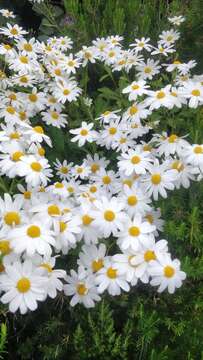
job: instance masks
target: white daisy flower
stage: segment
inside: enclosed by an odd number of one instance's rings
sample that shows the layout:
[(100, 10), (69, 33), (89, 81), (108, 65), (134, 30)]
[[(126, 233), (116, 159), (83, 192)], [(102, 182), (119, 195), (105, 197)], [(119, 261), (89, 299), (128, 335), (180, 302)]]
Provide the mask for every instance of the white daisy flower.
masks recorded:
[(180, 261), (176, 259), (172, 260), (168, 254), (164, 255), (160, 254), (158, 255), (157, 256), (157, 260), (151, 261), (149, 265), (149, 270), (148, 268), (149, 273), (152, 278), (153, 279), (149, 283), (153, 286), (159, 286), (157, 291), (162, 292), (167, 288), (169, 293), (172, 294), (174, 293), (176, 288), (180, 288), (182, 284), (182, 281), (185, 280), (186, 276), (185, 272), (181, 271), (180, 268)]
[(79, 267), (78, 272), (78, 273), (73, 270), (70, 271), (71, 276), (67, 276), (66, 280), (68, 282), (67, 283), (64, 287), (64, 291), (65, 295), (69, 296), (73, 296), (70, 302), (70, 306), (74, 306), (78, 303), (82, 303), (86, 308), (91, 308), (95, 306), (95, 302), (100, 301), (100, 296), (98, 295), (97, 288), (95, 284), (94, 276), (92, 275), (87, 274), (83, 268)]
[(9, 304), (9, 311), (15, 313), (19, 309), (21, 314), (25, 314), (29, 310), (33, 311), (37, 309), (37, 301), (44, 301), (46, 296), (45, 287), (47, 280), (38, 269), (33, 266), (31, 260), (27, 260), (23, 263), (15, 262), (11, 265), (6, 266), (5, 273), (6, 274), (0, 275), (0, 289), (6, 293), (1, 297), (1, 302), (5, 304)]

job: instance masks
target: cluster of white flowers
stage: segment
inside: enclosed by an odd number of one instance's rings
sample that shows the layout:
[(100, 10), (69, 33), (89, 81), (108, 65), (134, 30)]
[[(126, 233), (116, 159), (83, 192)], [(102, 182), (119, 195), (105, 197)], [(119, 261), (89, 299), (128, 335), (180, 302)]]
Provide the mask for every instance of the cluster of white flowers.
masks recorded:
[[(157, 45), (153, 46), (148, 38), (136, 39), (126, 51), (121, 44), (122, 37), (118, 35), (95, 39), (90, 47), (85, 46), (76, 54), (70, 53), (72, 42), (68, 37), (50, 37), (46, 43), (24, 37), (27, 32), (17, 25), (6, 24), (0, 31), (3, 40), (0, 45), (0, 52), (5, 62), (5, 71), (0, 70), (0, 116), (2, 120), (0, 135), (0, 162), (1, 176), (17, 179), (19, 193), (12, 197), (6, 192), (0, 202), (0, 249), (1, 253), (0, 278), (1, 302), (9, 305), (10, 312), (15, 312), (19, 309), (22, 314), (37, 308), (37, 302), (56, 297), (58, 290), (71, 297), (70, 305), (81, 303), (88, 307), (93, 307), (104, 291), (114, 296), (128, 290), (139, 281), (158, 287), (158, 293), (168, 289), (170, 294), (180, 287), (186, 275), (180, 268), (180, 261), (172, 259), (165, 239), (159, 239), (164, 227), (160, 209), (155, 207), (154, 202), (161, 197), (166, 198), (170, 190), (189, 187), (191, 181), (201, 180), (203, 172), (203, 145), (191, 143), (174, 133), (153, 134), (149, 142), (144, 142), (143, 137), (151, 128), (147, 118), (161, 106), (167, 111), (175, 107), (189, 106), (195, 108), (203, 103), (203, 76), (192, 76), (189, 71), (195, 66), (195, 62), (182, 63), (174, 57), (174, 61), (167, 64), (161, 61), (175, 52), (175, 42), (180, 36), (179, 31), (172, 29), (161, 33)], [(51, 139), (44, 131), (51, 125), (63, 129), (68, 125), (65, 104), (76, 100), (82, 92), (76, 79), (78, 69), (96, 61), (103, 63), (115, 71), (135, 69), (135, 80), (121, 91), (129, 97), (130, 105), (126, 110), (107, 110), (91, 123), (82, 121), (79, 128), (68, 130), (73, 135), (71, 140), (81, 146), (87, 143), (94, 143), (108, 152), (117, 154), (117, 166), (97, 153), (87, 155), (79, 165), (56, 159), (54, 175), (42, 145), (52, 146)], [(54, 268), (57, 259), (79, 246), (80, 250), (77, 261), (78, 269), (70, 271), (70, 276), (63, 270)], [(150, 80), (164, 71), (175, 74), (173, 82), (160, 89), (152, 89)], [(181, 16), (168, 19), (176, 26), (185, 19)], [(88, 108), (93, 105), (92, 99), (85, 97), (84, 102)]]

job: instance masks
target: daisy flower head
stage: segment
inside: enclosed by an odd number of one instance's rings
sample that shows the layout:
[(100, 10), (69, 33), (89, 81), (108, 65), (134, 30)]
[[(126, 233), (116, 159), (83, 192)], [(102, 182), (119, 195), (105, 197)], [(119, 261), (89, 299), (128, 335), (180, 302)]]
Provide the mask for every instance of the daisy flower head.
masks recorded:
[(94, 125), (95, 124), (91, 123), (87, 124), (86, 122), (82, 122), (82, 124), (80, 128), (75, 129), (71, 129), (69, 132), (74, 135), (76, 135), (70, 140), (73, 142), (78, 142), (79, 147), (82, 147), (86, 142), (90, 142), (90, 143), (96, 140), (97, 136), (97, 132), (93, 130), (92, 129)]
[(151, 208), (149, 204), (150, 203), (150, 199), (145, 195), (141, 187), (140, 188), (140, 184), (134, 183), (130, 188), (128, 185), (124, 185), (122, 197), (122, 200), (125, 201), (125, 209), (130, 217), (132, 217), (137, 213), (144, 215), (148, 210), (149, 212)]
[(148, 106), (145, 101), (138, 103), (133, 103), (124, 113), (122, 119), (124, 121), (129, 120), (130, 123), (137, 122), (135, 123), (140, 124), (140, 120), (142, 119), (146, 119), (151, 113), (151, 110), (147, 109)]
[(159, 286), (157, 291), (160, 293), (167, 289), (170, 294), (174, 293), (176, 288), (180, 288), (182, 284), (183, 280), (185, 280), (186, 276), (185, 272), (181, 271), (180, 268), (180, 262), (178, 259), (172, 260), (169, 254), (161, 254), (157, 255), (157, 260), (154, 260), (150, 262), (148, 271), (152, 279), (149, 283), (153, 286)]
[(9, 9), (0, 9), (0, 13), (3, 17), (8, 18), (15, 18), (16, 17), (13, 12), (8, 10)]
[(132, 46), (136, 52), (139, 52), (145, 49), (146, 51), (150, 52), (152, 47), (149, 43), (150, 42), (150, 38), (141, 37), (143, 38), (139, 39), (135, 39), (135, 43), (130, 44), (131, 48)]
[(98, 246), (94, 245), (83, 245), (82, 250), (79, 255), (79, 258), (77, 262), (79, 266), (83, 266), (88, 272), (96, 274), (102, 267), (103, 269), (106, 252), (106, 248), (105, 244), (101, 243)]
[(23, 203), (23, 199), (15, 199), (13, 200), (11, 196), (7, 193), (4, 193), (4, 199), (0, 198), (0, 211), (1, 225), (2, 225), (9, 229), (9, 228), (13, 228), (21, 224), (23, 220), (24, 217), (22, 211)]
[(191, 179), (192, 181), (196, 180), (196, 175), (199, 174), (199, 170), (198, 168), (186, 163), (184, 158), (180, 159), (171, 159), (171, 167), (172, 169), (176, 169), (178, 172), (178, 176), (176, 182), (175, 180), (175, 185), (178, 190), (182, 185), (185, 188), (189, 188)]
[(73, 270), (70, 271), (70, 276), (69, 274), (66, 278), (67, 283), (64, 286), (64, 291), (65, 295), (70, 296), (72, 296), (70, 303), (71, 306), (75, 306), (76, 304), (81, 303), (87, 308), (91, 308), (95, 306), (95, 302), (97, 302), (101, 299), (98, 293), (97, 288), (95, 284), (95, 280), (94, 276), (89, 274), (85, 271), (83, 267), (79, 267), (77, 272)]
[(46, 254), (50, 256), (52, 252), (51, 245), (54, 246), (55, 244), (55, 240), (53, 236), (53, 232), (46, 226), (41, 224), (40, 222), (33, 219), (30, 223), (21, 225), (17, 228), (12, 229), (9, 234), (11, 241), (11, 245), (15, 253), (20, 254), (24, 252), (30, 257), (37, 253), (41, 255), (46, 255)]
[(118, 166), (120, 171), (126, 173), (124, 174), (128, 176), (134, 174), (145, 174), (147, 169), (149, 168), (150, 164), (153, 160), (152, 160), (150, 152), (142, 150), (140, 145), (137, 145), (135, 149), (135, 150), (130, 149), (127, 153), (122, 153), (118, 158)]
[(171, 155), (177, 154), (180, 155), (189, 144), (183, 137), (179, 137), (178, 135), (174, 134), (172, 134), (168, 135), (168, 134), (164, 132), (160, 137), (157, 143), (156, 147), (157, 151), (160, 156), (165, 155), (166, 158), (170, 156)]
[(153, 239), (153, 233), (156, 228), (154, 225), (152, 225), (144, 219), (142, 217), (138, 212), (132, 220), (129, 218), (126, 223), (125, 229), (117, 234), (118, 240), (118, 244), (122, 250), (122, 251), (129, 250), (136, 251), (139, 249), (140, 245), (147, 243), (152, 236)]
[(6, 266), (4, 275), (0, 275), (0, 288), (4, 293), (1, 298), (1, 302), (5, 304), (9, 304), (9, 311), (15, 313), (19, 309), (21, 314), (25, 314), (29, 310), (33, 311), (37, 309), (37, 301), (44, 301), (46, 297), (45, 287), (47, 280), (43, 275), (37, 268), (33, 266), (31, 260), (26, 260), (22, 263), (17, 261), (10, 265)]
[(26, 183), (34, 187), (39, 185), (41, 184), (45, 186), (46, 186), (48, 182), (53, 175), (52, 176), (52, 171), (49, 164), (47, 159), (43, 158), (38, 159), (32, 155), (26, 155), (21, 157), (19, 165), (19, 175), (21, 176), (25, 176), (25, 179)]
[(56, 172), (56, 175), (60, 177), (59, 178), (63, 180), (67, 180), (71, 179), (72, 175), (71, 171), (73, 167), (73, 162), (69, 163), (68, 164), (67, 160), (63, 160), (63, 162), (60, 162), (57, 158), (54, 164)]
[(77, 100), (78, 96), (80, 95), (82, 91), (77, 85), (76, 81), (71, 78), (66, 81), (58, 81), (55, 83), (54, 84), (53, 90), (53, 94), (56, 99), (63, 104), (67, 101), (71, 102)]
[(94, 204), (95, 210), (92, 211), (92, 216), (94, 217), (94, 221), (95, 225), (98, 229), (101, 236), (102, 238), (102, 236), (106, 238), (110, 236), (110, 234), (116, 235), (118, 231), (119, 230), (123, 230), (125, 222), (127, 217), (123, 210), (125, 205), (115, 197), (113, 197), (109, 199), (107, 197), (103, 196), (102, 196), (100, 200), (95, 200)]
[(180, 33), (177, 31), (173, 29), (170, 29), (172, 30), (164, 31), (159, 35), (160, 40), (161, 38), (160, 43), (161, 43), (165, 45), (170, 45), (177, 41), (180, 37)]
[(56, 259), (56, 257), (42, 256), (38, 256), (38, 255), (33, 258), (34, 265), (35, 264), (42, 270), (43, 274), (47, 281), (45, 287), (46, 295), (53, 299), (57, 296), (57, 291), (62, 291), (63, 289), (63, 284), (62, 279), (65, 279), (66, 275), (66, 271), (65, 271), (61, 269), (55, 269)]
[(175, 169), (170, 169), (167, 161), (161, 164), (160, 165), (158, 160), (156, 160), (153, 165), (151, 164), (152, 165), (148, 168), (148, 172), (147, 174), (143, 176), (143, 186), (146, 192), (146, 193), (149, 197), (153, 196), (154, 200), (158, 200), (159, 193), (163, 198), (167, 198), (167, 194), (166, 189), (169, 190), (174, 190), (175, 186), (175, 182), (177, 179), (178, 175), (178, 171)]
[(161, 66), (159, 65), (159, 61), (155, 61), (152, 59), (147, 59), (147, 62), (141, 62), (138, 66), (137, 64), (136, 68), (138, 72), (139, 79), (145, 80), (147, 79), (152, 80), (153, 77), (160, 72)]
[(179, 89), (181, 95), (187, 99), (188, 99), (189, 103), (188, 104), (190, 108), (196, 108), (203, 103), (203, 85), (200, 83), (189, 80), (189, 81), (184, 84), (182, 88)]
[(171, 85), (167, 85), (167, 86), (157, 91), (149, 91), (148, 93), (148, 97), (146, 100), (147, 107), (148, 105), (151, 111), (152, 110), (160, 108), (162, 106), (163, 106), (170, 109), (173, 107), (173, 104), (170, 91)]
[(8, 23), (7, 22), (7, 27), (2, 27), (0, 30), (0, 34), (4, 35), (10, 38), (17, 39), (28, 33), (26, 31), (21, 28), (23, 27), (21, 27), (16, 24), (12, 25)]
[(98, 286), (98, 293), (103, 293), (106, 289), (111, 296), (121, 295), (121, 289), (127, 292), (130, 290), (129, 284), (127, 282), (124, 275), (120, 269), (119, 264), (115, 264), (112, 258), (106, 258), (104, 262), (104, 266), (96, 273), (96, 276), (95, 281)]
[(144, 94), (148, 94), (148, 91), (149, 85), (146, 85), (146, 81), (144, 80), (140, 80), (138, 81), (134, 81), (128, 86), (123, 89), (122, 92), (122, 93), (126, 94), (125, 93), (129, 94), (128, 97), (128, 98), (130, 101), (134, 101), (136, 100), (138, 96), (142, 96)]
[(203, 144), (191, 144), (193, 145), (189, 145), (185, 150), (184, 155), (184, 161), (188, 164), (190, 164), (194, 166), (199, 167), (202, 172), (203, 170)]
[(168, 17), (169, 22), (173, 24), (173, 25), (180, 26), (182, 22), (183, 23), (185, 21), (185, 17), (181, 15), (178, 16)]

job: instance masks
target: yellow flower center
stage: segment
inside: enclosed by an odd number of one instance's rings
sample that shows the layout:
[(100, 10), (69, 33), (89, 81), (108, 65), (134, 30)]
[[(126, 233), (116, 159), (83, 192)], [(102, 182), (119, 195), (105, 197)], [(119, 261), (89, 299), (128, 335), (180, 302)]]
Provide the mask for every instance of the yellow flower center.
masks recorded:
[(170, 35), (165, 39), (168, 41), (172, 41), (173, 40), (173, 36), (171, 35)]
[(106, 110), (103, 114), (103, 116), (106, 116), (110, 114), (111, 112), (107, 110), (107, 112)]
[(139, 156), (135, 155), (131, 158), (131, 163), (135, 165), (136, 164), (138, 164), (141, 160), (141, 158)]
[(11, 50), (12, 48), (9, 44), (5, 44), (3, 45), (6, 50)]
[(85, 56), (86, 59), (90, 59), (92, 56), (93, 55), (89, 52), (85, 52), (84, 56)]
[(192, 95), (197, 97), (201, 95), (200, 91), (198, 89), (194, 89), (194, 91), (193, 89), (191, 93)]
[(115, 218), (115, 213), (111, 210), (106, 210), (104, 213), (104, 219), (109, 222), (112, 222)]
[(154, 174), (151, 176), (151, 180), (154, 185), (156, 185), (160, 184), (161, 180), (161, 175), (159, 174)]
[(133, 85), (132, 86), (132, 90), (137, 90), (141, 87), (139, 85), (135, 84)]
[(138, 201), (136, 196), (135, 195), (131, 195), (130, 197), (129, 195), (127, 202), (128, 200), (128, 205), (132, 206), (136, 205)]
[(173, 63), (173, 64), (178, 65), (182, 64), (181, 63), (179, 60), (175, 60)]
[(28, 278), (24, 277), (22, 278), (18, 281), (16, 286), (18, 290), (20, 293), (24, 293), (28, 292), (31, 286), (30, 280)]
[(115, 56), (115, 52), (114, 51), (110, 51), (109, 53), (109, 57), (114, 57)]
[(40, 156), (44, 156), (45, 154), (45, 149), (41, 147), (39, 148), (38, 149), (38, 153)]
[(59, 223), (60, 232), (63, 233), (67, 228), (67, 224), (65, 222), (61, 221)]
[(82, 221), (84, 226), (89, 226), (92, 222), (94, 219), (87, 214), (86, 214), (82, 216)]
[(30, 225), (32, 226), (28, 227), (27, 231), (27, 235), (32, 238), (35, 238), (40, 237), (41, 233), (41, 231), (39, 227), (35, 225)]
[(67, 187), (67, 189), (69, 193), (73, 193), (74, 192), (74, 188), (72, 186), (68, 186), (70, 187)]
[(84, 284), (82, 283), (81, 283), (77, 285), (77, 293), (82, 296), (83, 296), (87, 294), (88, 290)]
[(17, 35), (18, 34), (18, 30), (17, 29), (13, 27), (10, 31), (11, 34), (13, 35)]
[(54, 70), (54, 74), (57, 76), (60, 76), (61, 74), (61, 70), (58, 68)]
[(71, 60), (69, 61), (68, 62), (68, 66), (73, 67), (75, 64), (75, 62)]
[(17, 100), (17, 97), (15, 93), (12, 93), (7, 97), (11, 100)]
[(55, 186), (55, 188), (59, 189), (64, 188), (64, 184), (62, 183), (56, 182), (54, 186)]
[(68, 89), (64, 89), (63, 94), (66, 96), (70, 94), (70, 90)]
[(31, 198), (31, 192), (29, 191), (25, 191), (23, 194), (25, 199), (28, 200)]
[(170, 135), (168, 138), (168, 142), (170, 143), (174, 143), (178, 138), (178, 136), (174, 134)]
[(58, 120), (59, 116), (60, 115), (56, 112), (54, 111), (50, 113), (52, 114), (51, 115), (52, 119), (57, 120)]
[(30, 168), (31, 167), (33, 171), (38, 172), (40, 172), (42, 169), (42, 167), (40, 163), (38, 162), (33, 162), (30, 164)]
[(109, 134), (111, 135), (115, 135), (117, 131), (118, 130), (114, 127), (110, 127), (112, 128), (109, 128)]
[(20, 216), (17, 212), (7, 212), (4, 217), (4, 221), (7, 225), (12, 226), (13, 224), (15, 225), (19, 225), (21, 221)]
[(194, 153), (199, 154), (203, 154), (203, 147), (199, 145), (197, 146), (195, 146), (193, 150)]
[(156, 260), (156, 256), (154, 252), (155, 251), (147, 250), (144, 255), (144, 259), (147, 263), (148, 262), (152, 260)]
[(111, 178), (107, 175), (103, 177), (102, 180), (105, 185), (107, 185), (111, 183)]
[(38, 98), (36, 94), (29, 94), (29, 96), (28, 96), (30, 101), (32, 102), (36, 102)]
[(123, 144), (126, 143), (127, 139), (123, 137), (121, 137), (119, 142), (121, 143), (119, 144)]
[(20, 56), (19, 59), (23, 64), (28, 64), (28, 58), (25, 56)]
[(138, 112), (138, 108), (134, 105), (132, 107), (131, 105), (130, 111), (130, 115), (133, 115), (137, 113)]
[(18, 162), (23, 155), (24, 155), (23, 152), (19, 151), (17, 151), (12, 154), (12, 159), (14, 162)]
[(36, 126), (32, 129), (37, 133), (42, 134), (44, 134), (44, 131), (42, 127), (40, 126)]
[(128, 231), (130, 236), (136, 237), (140, 235), (140, 229), (138, 227), (134, 226), (133, 226), (131, 227), (130, 227)]
[(149, 214), (145, 216), (145, 219), (151, 224), (153, 224), (154, 219), (152, 215), (150, 214)]
[(11, 133), (9, 137), (11, 138), (9, 139), (18, 140), (20, 138), (20, 134), (16, 132), (12, 133)]
[(97, 187), (93, 185), (89, 188), (89, 189), (91, 193), (95, 193), (97, 191)]
[(174, 169), (178, 171), (179, 172), (183, 171), (184, 170), (184, 166), (182, 162), (181, 164), (181, 161), (177, 161), (179, 160), (175, 161), (172, 163), (172, 169)]
[(49, 215), (52, 216), (56, 216), (61, 214), (61, 212), (58, 206), (54, 204), (52, 206), (51, 204), (48, 208), (48, 210), (47, 210)]
[(3, 255), (7, 255), (12, 251), (10, 247), (10, 244), (8, 240), (3, 240), (1, 241), (0, 242), (0, 251)]
[(99, 164), (95, 163), (94, 162), (91, 166), (91, 171), (94, 173), (96, 173), (100, 168)]
[(8, 106), (6, 109), (7, 112), (12, 115), (15, 114), (15, 110), (12, 106)]
[(68, 172), (68, 168), (64, 166), (63, 165), (60, 169), (60, 172), (63, 174), (67, 174)]
[(31, 44), (29, 43), (25, 43), (23, 47), (25, 51), (30, 52), (34, 49), (33, 48)]
[(83, 128), (80, 132), (81, 137), (82, 136), (86, 136), (88, 134), (88, 130), (84, 129)]
[(101, 259), (97, 259), (99, 260), (94, 260), (92, 263), (92, 268), (93, 272), (96, 272), (100, 270), (103, 266), (103, 260)]
[(22, 111), (23, 112), (19, 112), (19, 114), (20, 120), (24, 121), (26, 118), (26, 113)]
[(130, 189), (132, 187), (133, 183), (133, 181), (129, 179), (127, 179), (123, 181), (123, 185), (127, 185)]
[(144, 72), (147, 74), (148, 74), (152, 72), (152, 68), (147, 66), (147, 67), (144, 68)]
[(82, 167), (78, 167), (77, 169), (77, 173), (80, 174), (82, 173), (84, 169)]
[(150, 145), (146, 144), (143, 146), (143, 150), (146, 151), (151, 151), (152, 149), (152, 147)]
[(111, 279), (115, 279), (117, 276), (117, 269), (112, 269), (114, 268), (110, 267), (107, 269), (106, 275), (107, 273), (107, 276)]
[(165, 268), (164, 266), (164, 276), (168, 278), (174, 277), (172, 276), (176, 273), (175, 272), (174, 268), (170, 266), (166, 266)]
[(20, 79), (21, 84), (22, 83), (26, 83), (24, 84), (28, 83), (28, 78), (26, 76), (22, 76)]
[(177, 97), (178, 96), (176, 92), (172, 91), (171, 94), (172, 96)]
[(47, 273), (51, 273), (53, 271), (51, 265), (48, 263), (43, 263), (39, 266), (44, 268), (49, 272)]
[(161, 99), (165, 97), (166, 96), (164, 92), (163, 91), (159, 91), (156, 96), (158, 98), (156, 99)]

